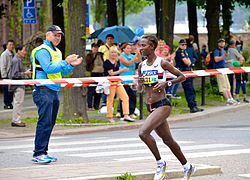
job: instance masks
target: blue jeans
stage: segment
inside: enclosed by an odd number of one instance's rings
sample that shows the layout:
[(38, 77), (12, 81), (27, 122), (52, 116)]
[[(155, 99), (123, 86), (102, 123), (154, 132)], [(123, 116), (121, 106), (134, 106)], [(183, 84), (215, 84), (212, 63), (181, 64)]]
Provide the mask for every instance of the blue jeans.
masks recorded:
[(188, 104), (188, 107), (191, 109), (196, 106), (197, 106), (197, 103), (195, 99), (196, 99), (196, 94), (193, 83), (193, 79), (192, 77), (188, 77), (183, 83), (182, 81), (182, 86), (184, 90), (186, 100)]
[(245, 84), (245, 82), (237, 81), (236, 80), (236, 85), (235, 94), (239, 94), (240, 92), (240, 87), (242, 87), (243, 94), (247, 94), (246, 82)]
[(48, 146), (51, 134), (54, 126), (56, 122), (57, 115), (60, 103), (59, 97), (59, 93), (60, 92), (54, 91), (44, 86), (39, 86), (41, 87), (35, 87), (35, 88), (32, 94), (33, 96), (33, 100), (37, 107), (38, 111), (39, 118), (37, 124), (36, 131), (35, 144), (35, 148), (33, 156), (36, 156), (44, 154), (46, 155), (48, 150)]
[[(132, 87), (128, 85), (124, 85), (124, 89), (125, 89), (129, 97), (129, 115), (130, 115), (134, 114), (136, 106), (136, 91), (135, 91), (130, 88)], [(122, 103), (120, 99), (119, 98), (119, 102), (117, 108), (117, 112), (121, 113), (121, 117), (123, 117), (124, 116), (122, 110)]]
[[(176, 95), (178, 88), (180, 84), (180, 83), (176, 84), (175, 84), (169, 87), (168, 86), (167, 93), (167, 94), (172, 94), (174, 97)], [(173, 88), (173, 92), (172, 91)], [(172, 92), (172, 93), (171, 93), (171, 92)]]
[(2, 86), (4, 98), (4, 104), (7, 106), (11, 106), (12, 105), (14, 92), (12, 92), (8, 91), (8, 85), (4, 85)]
[(102, 92), (101, 99), (102, 97), (101, 107), (104, 106), (106, 106), (107, 100), (107, 95), (103, 93)]

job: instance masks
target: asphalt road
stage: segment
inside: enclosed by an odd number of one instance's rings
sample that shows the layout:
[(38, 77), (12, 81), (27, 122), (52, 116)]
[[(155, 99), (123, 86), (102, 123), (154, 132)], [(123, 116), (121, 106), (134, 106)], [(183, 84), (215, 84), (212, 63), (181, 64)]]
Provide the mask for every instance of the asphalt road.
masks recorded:
[[(223, 174), (191, 178), (193, 179), (212, 180), (210, 179), (223, 180), (233, 180), (250, 179), (250, 108), (246, 106), (240, 110), (227, 112), (228, 113), (218, 114), (213, 117), (204, 118), (197, 120), (179, 123), (171, 125), (171, 130), (174, 137), (180, 145), (188, 160), (196, 164), (203, 164), (221, 166)], [(150, 159), (154, 160), (150, 152), (138, 137), (138, 128), (131, 130), (125, 130), (85, 134), (81, 135), (61, 136), (52, 137), (49, 148), (50, 155), (56, 155), (59, 159), (57, 164), (75, 164), (85, 162), (106, 162), (115, 160), (123, 162), (144, 159)], [(31, 166), (32, 164), (31, 160), (33, 147), (34, 138), (18, 138), (14, 139), (0, 139), (0, 168), (9, 168)], [(159, 148), (162, 153), (162, 157), (168, 161), (177, 161), (168, 148), (165, 147), (157, 136), (153, 133), (157, 140)]]

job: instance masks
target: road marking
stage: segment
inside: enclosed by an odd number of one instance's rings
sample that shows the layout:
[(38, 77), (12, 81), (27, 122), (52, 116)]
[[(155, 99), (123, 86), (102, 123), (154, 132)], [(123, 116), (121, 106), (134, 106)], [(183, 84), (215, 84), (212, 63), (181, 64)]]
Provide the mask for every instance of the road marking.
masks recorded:
[(250, 131), (250, 128), (227, 128), (225, 129), (222, 130), (236, 131)]
[[(142, 141), (138, 138), (119, 138), (117, 139), (112, 139), (94, 140), (89, 139), (91, 140), (80, 141), (64, 142), (60, 142), (56, 143), (55, 141), (53, 144), (53, 142), (49, 144), (50, 148), (52, 146), (67, 146), (85, 144), (102, 144), (107, 143), (122, 142), (139, 141), (141, 142)], [(33, 143), (32, 144), (18, 145), (10, 146), (2, 145), (0, 146), (0, 150), (12, 149), (16, 149), (21, 148), (19, 149), (29, 148), (34, 146)], [(192, 141), (178, 141), (178, 143), (182, 144), (191, 143), (195, 143)]]
[(250, 178), (250, 174), (239, 174), (240, 177), (246, 177)]
[[(184, 153), (185, 157), (188, 158), (197, 158), (206, 157), (223, 156), (229, 155), (246, 154), (250, 154), (250, 149), (234, 149), (236, 150), (232, 150), (214, 151), (201, 152), (189, 153)], [(141, 160), (150, 159), (154, 159), (153, 156), (145, 156), (143, 157), (139, 157), (125, 158), (115, 159), (113, 160), (122, 161), (130, 161)], [(166, 155), (162, 157), (167, 160), (170, 159), (175, 159), (177, 158), (173, 155)]]
[[(112, 151), (96, 152), (92, 153), (76, 154), (71, 154), (67, 156), (82, 157), (86, 158), (93, 157), (97, 157), (112, 156), (127, 155), (138, 154), (142, 154), (146, 153), (146, 154), (150, 153), (149, 149), (145, 148), (145, 149), (135, 150), (137, 149), (130, 149), (122, 151)], [(202, 145), (182, 146), (182, 150), (191, 150), (208, 149), (221, 148), (232, 147), (239, 146), (241, 145), (225, 144), (205, 144), (207, 145)], [(170, 152), (170, 150), (165, 145), (167, 151)], [(108, 145), (105, 149), (109, 149)], [(98, 148), (99, 147), (95, 148), (98, 149)], [(143, 146), (145, 147), (145, 145)]]

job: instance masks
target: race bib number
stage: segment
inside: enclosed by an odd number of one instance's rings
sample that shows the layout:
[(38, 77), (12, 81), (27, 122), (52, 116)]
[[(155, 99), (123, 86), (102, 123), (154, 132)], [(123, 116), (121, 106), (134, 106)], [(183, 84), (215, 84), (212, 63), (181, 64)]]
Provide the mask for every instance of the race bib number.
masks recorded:
[(144, 76), (144, 84), (153, 84), (158, 82), (158, 70), (146, 70), (148, 71), (143, 71), (142, 75)]

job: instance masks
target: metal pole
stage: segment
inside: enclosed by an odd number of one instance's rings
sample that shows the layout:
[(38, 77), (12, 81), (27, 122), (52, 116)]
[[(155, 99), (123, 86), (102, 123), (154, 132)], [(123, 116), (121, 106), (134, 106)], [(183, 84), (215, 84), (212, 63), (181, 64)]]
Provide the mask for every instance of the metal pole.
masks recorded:
[(122, 0), (122, 26), (125, 26), (125, 0)]
[(159, 12), (160, 17), (160, 21), (159, 23), (160, 29), (159, 27), (160, 31), (160, 35), (159, 33), (160, 39), (163, 39), (163, 0), (160, 0), (160, 12), (159, 10), (160, 14)]
[(202, 100), (201, 105), (205, 105), (205, 76), (202, 76), (202, 85), (201, 83), (202, 89)]
[(30, 37), (32, 34), (32, 27), (30, 23), (29, 25), (29, 31)]
[(141, 92), (140, 95), (140, 120), (143, 120), (143, 92)]

